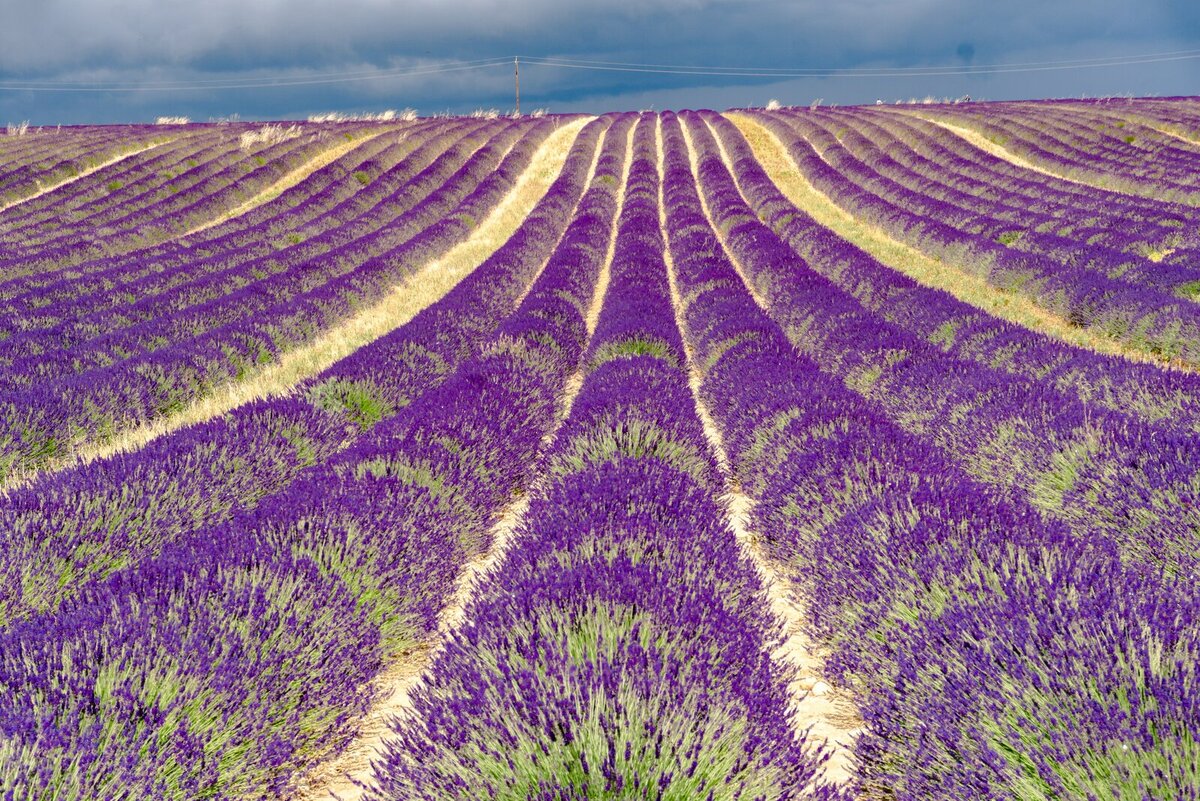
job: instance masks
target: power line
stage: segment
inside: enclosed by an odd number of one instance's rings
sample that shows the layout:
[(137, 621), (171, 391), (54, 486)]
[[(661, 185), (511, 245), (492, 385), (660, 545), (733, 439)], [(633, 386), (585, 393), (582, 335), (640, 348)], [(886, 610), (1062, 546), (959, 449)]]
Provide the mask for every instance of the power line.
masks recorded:
[(568, 57), (544, 56), (527, 57), (546, 61), (565, 62), (575, 65), (592, 65), (610, 67), (653, 68), (676, 70), (692, 70), (700, 72), (722, 71), (790, 74), (802, 72), (813, 72), (823, 74), (834, 72), (871, 74), (881, 72), (976, 69), (1008, 69), (1022, 67), (1061, 66), (1105, 66), (1119, 64), (1128, 59), (1147, 59), (1163, 57), (1178, 57), (1193, 58), (1200, 57), (1200, 48), (1121, 56), (1095, 57), (1091, 58), (1025, 62), (1014, 62), (974, 65), (969, 64), (940, 67), (920, 66), (912, 67), (807, 68), (749, 67), (707, 66), (625, 62), (581, 59)]
[(188, 81), (135, 83), (129, 82), (115, 82), (111, 83), (76, 81), (51, 82), (47, 81), (0, 81), (0, 90), (75, 92), (123, 92), (269, 88), (339, 83), (395, 77), (420, 76), (478, 69), (511, 63), (511, 56), (465, 62), (447, 63), (443, 65), (411, 68), (394, 68), (370, 71), (319, 74), (305, 78), (265, 78), (227, 79), (225, 83), (212, 83), (213, 79)]
[(1178, 50), (1127, 56), (1115, 56), (1053, 61), (1000, 64), (909, 67), (821, 68), (775, 68), (650, 64), (591, 60), (552, 56), (507, 56), (483, 59), (435, 63), (414, 67), (318, 73), (296, 78), (272, 78), (258, 77), (136, 82), (126, 81), (42, 80), (0, 80), (0, 90), (60, 92), (130, 92), (252, 89), (320, 85), (402, 77), (412, 77), (484, 69), (525, 60), (528, 65), (590, 71), (749, 78), (857, 78), (928, 77), (1017, 73), (1102, 68), (1200, 59), (1200, 50)]
[(1001, 65), (972, 67), (968, 65), (948, 67), (883, 68), (849, 69), (757, 69), (730, 67), (694, 67), (682, 65), (645, 66), (608, 64), (547, 57), (524, 57), (527, 63), (539, 66), (601, 71), (724, 77), (799, 78), (807, 77), (838, 78), (918, 77), (1020, 73), (1110, 67), (1200, 59), (1200, 51), (1180, 51), (1179, 55), (1115, 57), (1105, 60), (1054, 63), (1048, 62), (1038, 66)]

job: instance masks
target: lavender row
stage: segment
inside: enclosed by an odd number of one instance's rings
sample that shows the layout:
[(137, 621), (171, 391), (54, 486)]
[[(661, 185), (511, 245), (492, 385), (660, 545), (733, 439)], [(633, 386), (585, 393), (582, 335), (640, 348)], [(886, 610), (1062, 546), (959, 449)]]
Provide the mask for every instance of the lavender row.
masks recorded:
[(1196, 235), (1186, 226), (1197, 218), (1197, 211), (1189, 206), (1115, 192), (1030, 171), (969, 144), (960, 136), (922, 118), (907, 114), (867, 112), (862, 115), (900, 141), (931, 166), (925, 175), (936, 180), (944, 176), (931, 168), (940, 164), (952, 177), (955, 186), (983, 195), (1002, 193), (1020, 197), (1021, 204), (1035, 211), (1049, 213), (1076, 209), (1090, 215), (1092, 219), (1076, 227), (1060, 230), (1064, 235), (1069, 233), (1084, 241), (1116, 247), (1127, 247), (1129, 242), (1157, 243), (1155, 252), (1161, 253), (1178, 244), (1195, 244)]
[[(28, 308), (35, 326), (0, 343), (0, 362), (9, 367), (7, 388), (30, 386), (48, 376), (78, 373), (133, 352), (169, 344), (182, 321), (197, 318), (214, 327), (224, 320), (216, 313), (224, 303), (228, 314), (238, 314), (237, 291), (251, 288), (266, 300), (282, 301), (299, 290), (292, 285), (296, 275), (305, 275), (310, 285), (322, 275), (336, 276), (402, 243), (447, 213), (498, 167), (507, 149), (527, 130), (512, 126), (499, 131), (488, 145), (467, 158), (472, 145), (466, 142), (414, 175), (413, 168), (424, 160), (397, 165), (389, 179), (397, 189), (374, 206), (372, 214), (360, 216), (345, 226), (331, 226), (306, 242), (259, 257), (229, 264), (220, 259), (203, 259), (135, 283), (107, 298), (65, 298), (57, 303), (44, 303), (55, 294), (42, 290), (25, 304), (17, 304), (19, 326), (21, 306)], [(100, 275), (105, 284), (112, 279), (110, 270)]]
[(1068, 131), (1056, 130), (1050, 123), (1054, 109), (1043, 104), (1026, 113), (993, 104), (981, 104), (976, 107), (937, 108), (931, 111), (940, 119), (973, 129), (1030, 161), (1075, 180), (1192, 205), (1198, 201), (1194, 180), (1195, 162), (1178, 165), (1165, 176), (1148, 174), (1136, 165), (1173, 155), (1174, 146), (1158, 146), (1150, 150), (1123, 141), (1115, 134), (1091, 133), (1077, 125)]
[[(786, 673), (773, 664), (765, 649), (776, 635), (757, 575), (725, 525), (715, 497), (721, 482), (689, 392), (662, 254), (654, 148), (655, 117), (645, 116), (639, 126), (606, 298), (587, 358), (588, 371), (569, 416), (543, 460), (544, 488), (537, 494), (501, 565), (466, 609), (467, 624), (450, 637), (414, 698), (412, 712), (396, 729), (369, 795), (371, 799), (479, 798), (792, 798), (813, 779), (820, 756), (806, 751), (787, 721)], [(810, 797), (837, 798), (837, 793), (822, 787)]]
[[(1103, 540), (1079, 540), (1025, 506), (1001, 500), (924, 441), (901, 430), (870, 403), (801, 355), (756, 304), (704, 216), (684, 143), (673, 118), (666, 116), (667, 222), (683, 306), (683, 327), (702, 373), (701, 396), (712, 411), (737, 479), (756, 502), (751, 525), (806, 599), (809, 634), (830, 651), (825, 670), (855, 691), (867, 720), (866, 732), (855, 743), (857, 794), (903, 799), (1017, 798), (1037, 790), (1039, 797), (1103, 797), (1114, 786), (1150, 797), (1175, 797), (1195, 786), (1195, 764), (1187, 761), (1200, 721), (1187, 689), (1197, 678), (1194, 658), (1147, 670), (1160, 642), (1180, 657), (1197, 654), (1195, 604), (1136, 568), (1126, 570)], [(1139, 692), (1146, 703), (1130, 706), (1126, 700)]]
[[(945, 186), (933, 188), (913, 175), (912, 171), (880, 153), (875, 143), (884, 137), (874, 131), (871, 139), (847, 132), (839, 139), (832, 134), (822, 115), (796, 115), (792, 118), (827, 163), (858, 187), (921, 217), (933, 218), (973, 237), (999, 242), (1016, 250), (1045, 256), (1059, 264), (1095, 272), (1120, 284), (1177, 295), (1200, 287), (1200, 269), (1157, 263), (1144, 256), (1080, 239), (1080, 231), (1068, 236), (1041, 229), (1055, 225), (1054, 215), (1036, 214), (1001, 201), (977, 197)], [(1151, 243), (1130, 236), (1123, 244), (1131, 249), (1139, 245), (1153, 250), (1163, 244), (1158, 238)]]
[(288, 172), (301, 166), (334, 144), (335, 140), (315, 132), (293, 137), (250, 153), (240, 150), (196, 165), (197, 181), (190, 181), (192, 170), (180, 177), (182, 188), (173, 193), (170, 186), (160, 191), (144, 191), (113, 209), (91, 215), (49, 238), (16, 248), (8, 247), (4, 259), (0, 261), (0, 275), (26, 274), (32, 266), (43, 269), (78, 263), (86, 259), (154, 244), (218, 217), (268, 187)]
[[(182, 205), (201, 186), (219, 187), (222, 176), (235, 177), (265, 163), (273, 157), (285, 156), (302, 147), (317, 142), (335, 145), (342, 141), (339, 137), (357, 138), (372, 130), (371, 126), (357, 124), (340, 133), (334, 126), (297, 125), (280, 138), (251, 144), (241, 142), (237, 131), (218, 126), (186, 131), (175, 136), (172, 151), (178, 153), (178, 144), (190, 144), (194, 152), (177, 155), (164, 171), (148, 174), (142, 181), (124, 182), (105, 196), (105, 201), (88, 210), (72, 211), (70, 205), (65, 206), (71, 223), (57, 228), (48, 225), (42, 232), (31, 231), (28, 236), (10, 235), (10, 247), (36, 252), (47, 241), (86, 231), (88, 222), (97, 227), (102, 224), (115, 225), (132, 213), (148, 206), (164, 196), (177, 195), (169, 199)], [(58, 191), (65, 199), (80, 191), (79, 182), (85, 188), (98, 182), (98, 173)], [(164, 153), (165, 148), (160, 146), (150, 153)], [(126, 167), (125, 161), (112, 167)]]
[(0, 241), (19, 244), (19, 232), (36, 231), (53, 225), (56, 214), (77, 215), (121, 200), (120, 190), (181, 169), (189, 158), (199, 158), (204, 149), (221, 139), (215, 131), (197, 135), (183, 135), (99, 169), (87, 176), (24, 202), (0, 216)]
[[(178, 174), (169, 179), (158, 175), (157, 186), (146, 187), (138, 183), (117, 187), (112, 192), (114, 201), (81, 217), (73, 217), (68, 225), (47, 227), (41, 232), (34, 230), (23, 237), (19, 230), (6, 240), (2, 265), (10, 267), (20, 259), (40, 256), (43, 251), (54, 252), (55, 243), (79, 241), (95, 245), (94, 238), (88, 239), (88, 234), (102, 227), (109, 237), (120, 232), (119, 222), (124, 218), (153, 205), (165, 195), (172, 201), (180, 199), (174, 192), (182, 192), (194, 198), (206, 182), (234, 177), (257, 163), (251, 154), (239, 147), (236, 139), (224, 134), (217, 134), (206, 138), (201, 147), (182, 160)], [(283, 143), (286, 152), (296, 148), (301, 140), (293, 138)], [(96, 176), (89, 176), (82, 181), (93, 181)]]
[(43, 186), (67, 180), (99, 164), (133, 150), (172, 138), (171, 133), (146, 129), (138, 126), (111, 126), (98, 134), (80, 138), (68, 137), (67, 143), (59, 139), (50, 140), (41, 159), (30, 163), (8, 165), (10, 169), (0, 170), (0, 206), (5, 206), (36, 194)]
[(917, 248), (976, 275), (1002, 291), (1017, 292), (1074, 325), (1089, 328), (1115, 340), (1155, 354), (1161, 358), (1194, 362), (1200, 359), (1200, 310), (1193, 304), (1153, 290), (1138, 289), (1080, 267), (1058, 264), (1038, 255), (1018, 252), (994, 241), (966, 234), (934, 218), (918, 215), (862, 189), (825, 163), (807, 141), (779, 116), (761, 114), (755, 117), (783, 140), (791, 156), (808, 179), (835, 202)]
[[(39, 651), (41, 668), (15, 658), (0, 666), (6, 687), (20, 686), (35, 703), (9, 706), (0, 717), (17, 740), (0, 769), (8, 785), (32, 790), (71, 770), (59, 797), (109, 798), (132, 792), (166, 798), (277, 796), (309, 765), (347, 737), (371, 698), (368, 682), (384, 665), (428, 635), (465, 559), (485, 545), (492, 521), (524, 479), (538, 443), (553, 421), (556, 399), (583, 350), (583, 313), (598, 274), (615, 188), (597, 180), (533, 290), (479, 353), (465, 361), (444, 383), (366, 433), (351, 448), (226, 524), (198, 531), (138, 570), (117, 574), (46, 621), (20, 624), (5, 633), (4, 654)], [(571, 216), (568, 194), (581, 192), (578, 175), (556, 187), (545, 208)], [(66, 731), (38, 721), (37, 708), (76, 709), (80, 715)], [(133, 693), (108, 696), (104, 677), (115, 670)], [(618, 134), (596, 174), (612, 178), (613, 150), (624, 151)], [(164, 681), (183, 689), (170, 697), (153, 697), (154, 683)], [(85, 671), (66, 670), (66, 659), (86, 652)], [(55, 677), (71, 674), (72, 685), (62, 688)], [(52, 764), (34, 759), (37, 753), (56, 755)]]
[(1168, 430), (1183, 433), (1200, 433), (1200, 378), (1180, 371), (1165, 371), (1149, 365), (1100, 355), (1089, 350), (1066, 345), (1050, 337), (991, 316), (939, 289), (929, 288), (884, 265), (818, 223), (786, 199), (760, 165), (746, 142), (727, 120), (715, 114), (704, 114), (703, 119), (713, 126), (730, 156), (737, 184), (756, 215), (808, 262), (809, 266), (890, 323), (958, 358), (1018, 375), (1106, 409), (1138, 418)]
[[(258, 314), (215, 327), (198, 318), (194, 337), (111, 366), (33, 388), (8, 399), (7, 433), (2, 460), (6, 471), (16, 466), (30, 468), (62, 454), (81, 440), (91, 439), (168, 413), (222, 383), (235, 380), (259, 364), (274, 360), (282, 350), (299, 345), (376, 298), (381, 292), (468, 236), (476, 218), (482, 218), (508, 191), (554, 123), (549, 119), (528, 129), (523, 142), (448, 215), (404, 243), (313, 289), (298, 278), (292, 288), (304, 291), (281, 304), (272, 294), (256, 293), (253, 286), (239, 293), (262, 309)], [(234, 294), (223, 302), (235, 302), (242, 298)]]
[[(392, 206), (414, 196), (419, 187), (408, 187), (405, 196), (395, 194), (453, 145), (462, 156), (457, 163), (450, 156), (436, 173), (422, 175), (426, 182), (440, 175), (443, 180), (462, 164), (475, 140), (458, 136), (453, 126), (431, 127), (428, 138), (390, 144), (381, 137), (356, 149), (369, 157), (359, 163), (353, 153), (335, 162), (263, 206), (186, 238), (127, 254), (88, 261), (74, 267), (44, 271), (0, 283), (0, 298), (8, 302), (16, 318), (7, 323), (6, 333), (44, 323), (43, 318), (66, 315), (72, 308), (68, 302), (89, 294), (98, 295), (100, 304), (113, 289), (153, 275), (167, 274), (171, 283), (180, 275), (185, 279), (196, 271), (231, 267), (247, 260), (286, 250), (336, 226), (342, 217), (363, 219), (369, 213), (379, 226), (397, 215), (380, 214), (382, 202)], [(311, 230), (311, 223), (322, 218), (327, 222), (317, 230)], [(358, 162), (349, 176), (343, 174), (346, 164)], [(36, 311), (40, 319), (32, 323), (22, 321)], [(135, 294), (155, 291), (153, 285)], [(383, 148), (375, 153), (375, 143)], [(346, 208), (358, 214), (345, 214)]]
[(1124, 251), (1129, 266), (1146, 263), (1129, 257), (1168, 250), (1181, 242), (1183, 228), (1195, 217), (1194, 213), (1164, 215), (1161, 208), (1140, 208), (1135, 203), (1119, 203), (1120, 194), (1078, 186), (1075, 192), (1056, 193), (1055, 185), (1068, 183), (1026, 171), (1026, 180), (1004, 178), (998, 183), (995, 175), (981, 170), (975, 161), (952, 157), (928, 158), (916, 151), (912, 142), (915, 124), (936, 127), (917, 118), (904, 118), (894, 114), (836, 114), (805, 115), (805, 119), (831, 136), (869, 170), (863, 175), (869, 179), (872, 171), (922, 196), (935, 198), (965, 212), (960, 223), (973, 225), (973, 232), (1000, 238), (1021, 249), (1036, 245)]
[(130, 569), (162, 547), (251, 507), (294, 480), (306, 466), (319, 464), (444, 380), (509, 313), (548, 255), (581, 193), (603, 124), (597, 122), (581, 132), (557, 181), (515, 235), (441, 300), (416, 315), (412, 321), (301, 383), (288, 398), (255, 402), (233, 410), (221, 418), (162, 437), (141, 450), (40, 479), (10, 495), (0, 508), (4, 529), (12, 533), (0, 547), (4, 578), (0, 585), (0, 619), (6, 620), (53, 608), (111, 570)]
[[(1125, 415), (1086, 405), (1040, 381), (1026, 379), (947, 355), (931, 343), (887, 322), (816, 272), (755, 215), (739, 193), (706, 126), (691, 125), (700, 155), (700, 188), (732, 252), (793, 344), (860, 394), (877, 403), (891, 419), (936, 444), (973, 476), (1067, 523), (1081, 536), (1097, 535), (1117, 542), (1130, 558), (1188, 571), (1194, 568), (1194, 549), (1200, 535), (1195, 437), (1143, 424)], [(851, 269), (877, 270), (865, 254), (843, 251)], [(729, 141), (735, 132), (725, 129), (722, 136)]]

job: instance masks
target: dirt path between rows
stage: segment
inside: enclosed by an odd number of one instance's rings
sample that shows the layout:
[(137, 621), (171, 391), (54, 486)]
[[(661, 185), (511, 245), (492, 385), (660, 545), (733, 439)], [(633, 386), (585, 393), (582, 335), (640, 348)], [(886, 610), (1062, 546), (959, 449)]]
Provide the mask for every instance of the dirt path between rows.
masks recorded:
[[(795, 674), (789, 688), (792, 699), (792, 723), (797, 735), (806, 732), (808, 742), (822, 743), (829, 750), (830, 756), (817, 779), (838, 784), (849, 783), (853, 776), (852, 751), (853, 738), (862, 728), (861, 718), (849, 695), (824, 680), (823, 661), (818, 650), (805, 633), (803, 604), (791, 583), (770, 559), (749, 524), (753, 500), (742, 491), (733, 475), (721, 432), (701, 397), (702, 376), (687, 338), (683, 339), (689, 370), (689, 382), (697, 412), (726, 484), (724, 503), (729, 527), (760, 577), (773, 614), (781, 624), (786, 636), (772, 653), (774, 660), (794, 666)], [(683, 301), (676, 282), (674, 261), (668, 245), (664, 253), (677, 326), (684, 332)], [(747, 288), (761, 307), (762, 301), (741, 271), (713, 220), (702, 193), (698, 193), (706, 219)], [(697, 176), (695, 155), (686, 124), (681, 122), (689, 152), (693, 177)], [(664, 240), (667, 235), (663, 187), (660, 180), (659, 214)], [(661, 126), (658, 140), (660, 177), (665, 169)]]
[[(506, 557), (531, 501), (542, 488), (536, 478), (522, 496), (506, 509), (490, 533), (490, 547), (466, 564), (458, 579), (451, 599), (439, 616), (436, 636), (417, 649), (400, 657), (374, 681), (378, 700), (363, 719), (358, 737), (336, 758), (315, 768), (297, 787), (292, 801), (324, 801), (333, 797), (345, 801), (362, 801), (373, 774), (372, 762), (383, 757), (393, 722), (411, 713), (411, 700), (450, 634), (464, 623), (466, 611), (472, 599)], [(632, 147), (632, 133), (628, 139), (624, 173), (617, 191), (617, 210), (610, 233), (609, 244), (586, 317), (588, 337), (594, 332), (608, 287), (619, 210), (623, 204)], [(541, 452), (547, 449), (570, 410), (583, 382), (583, 372), (579, 369), (566, 381), (556, 420), (542, 442)], [(599, 141), (589, 173), (589, 185), (604, 144)]]

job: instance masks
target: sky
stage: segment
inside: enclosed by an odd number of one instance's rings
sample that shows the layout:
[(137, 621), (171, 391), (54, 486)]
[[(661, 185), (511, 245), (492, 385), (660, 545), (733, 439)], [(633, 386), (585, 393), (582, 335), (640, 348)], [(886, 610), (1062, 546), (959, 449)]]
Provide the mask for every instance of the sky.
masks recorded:
[[(458, 0), (452, 3), (419, 0), (0, 0), (0, 123), (29, 120), (32, 125), (151, 121), (159, 115), (181, 115), (199, 121), (237, 115), (242, 119), (301, 119), (321, 111), (370, 112), (411, 107), (424, 114), (494, 108), (507, 112), (515, 106), (512, 58), (521, 56), (521, 110), (545, 108), (552, 112), (754, 106), (775, 99), (786, 105), (873, 103), (932, 97), (992, 99), (1200, 94), (1200, 4), (1194, 0), (988, 0), (765, 0), (759, 3), (718, 0), (507, 0)], [(613, 68), (614, 64), (688, 66), (737, 75), (677, 74), (654, 67)]]

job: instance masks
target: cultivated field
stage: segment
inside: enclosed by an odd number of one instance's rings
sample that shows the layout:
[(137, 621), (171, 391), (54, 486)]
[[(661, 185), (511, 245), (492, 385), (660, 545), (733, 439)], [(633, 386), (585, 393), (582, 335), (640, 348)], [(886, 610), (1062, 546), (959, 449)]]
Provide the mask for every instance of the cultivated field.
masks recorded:
[(0, 146), (0, 795), (8, 799), (742, 799), (1197, 799), (1200, 795), (1200, 99), (888, 106), (706, 112), (13, 129)]

